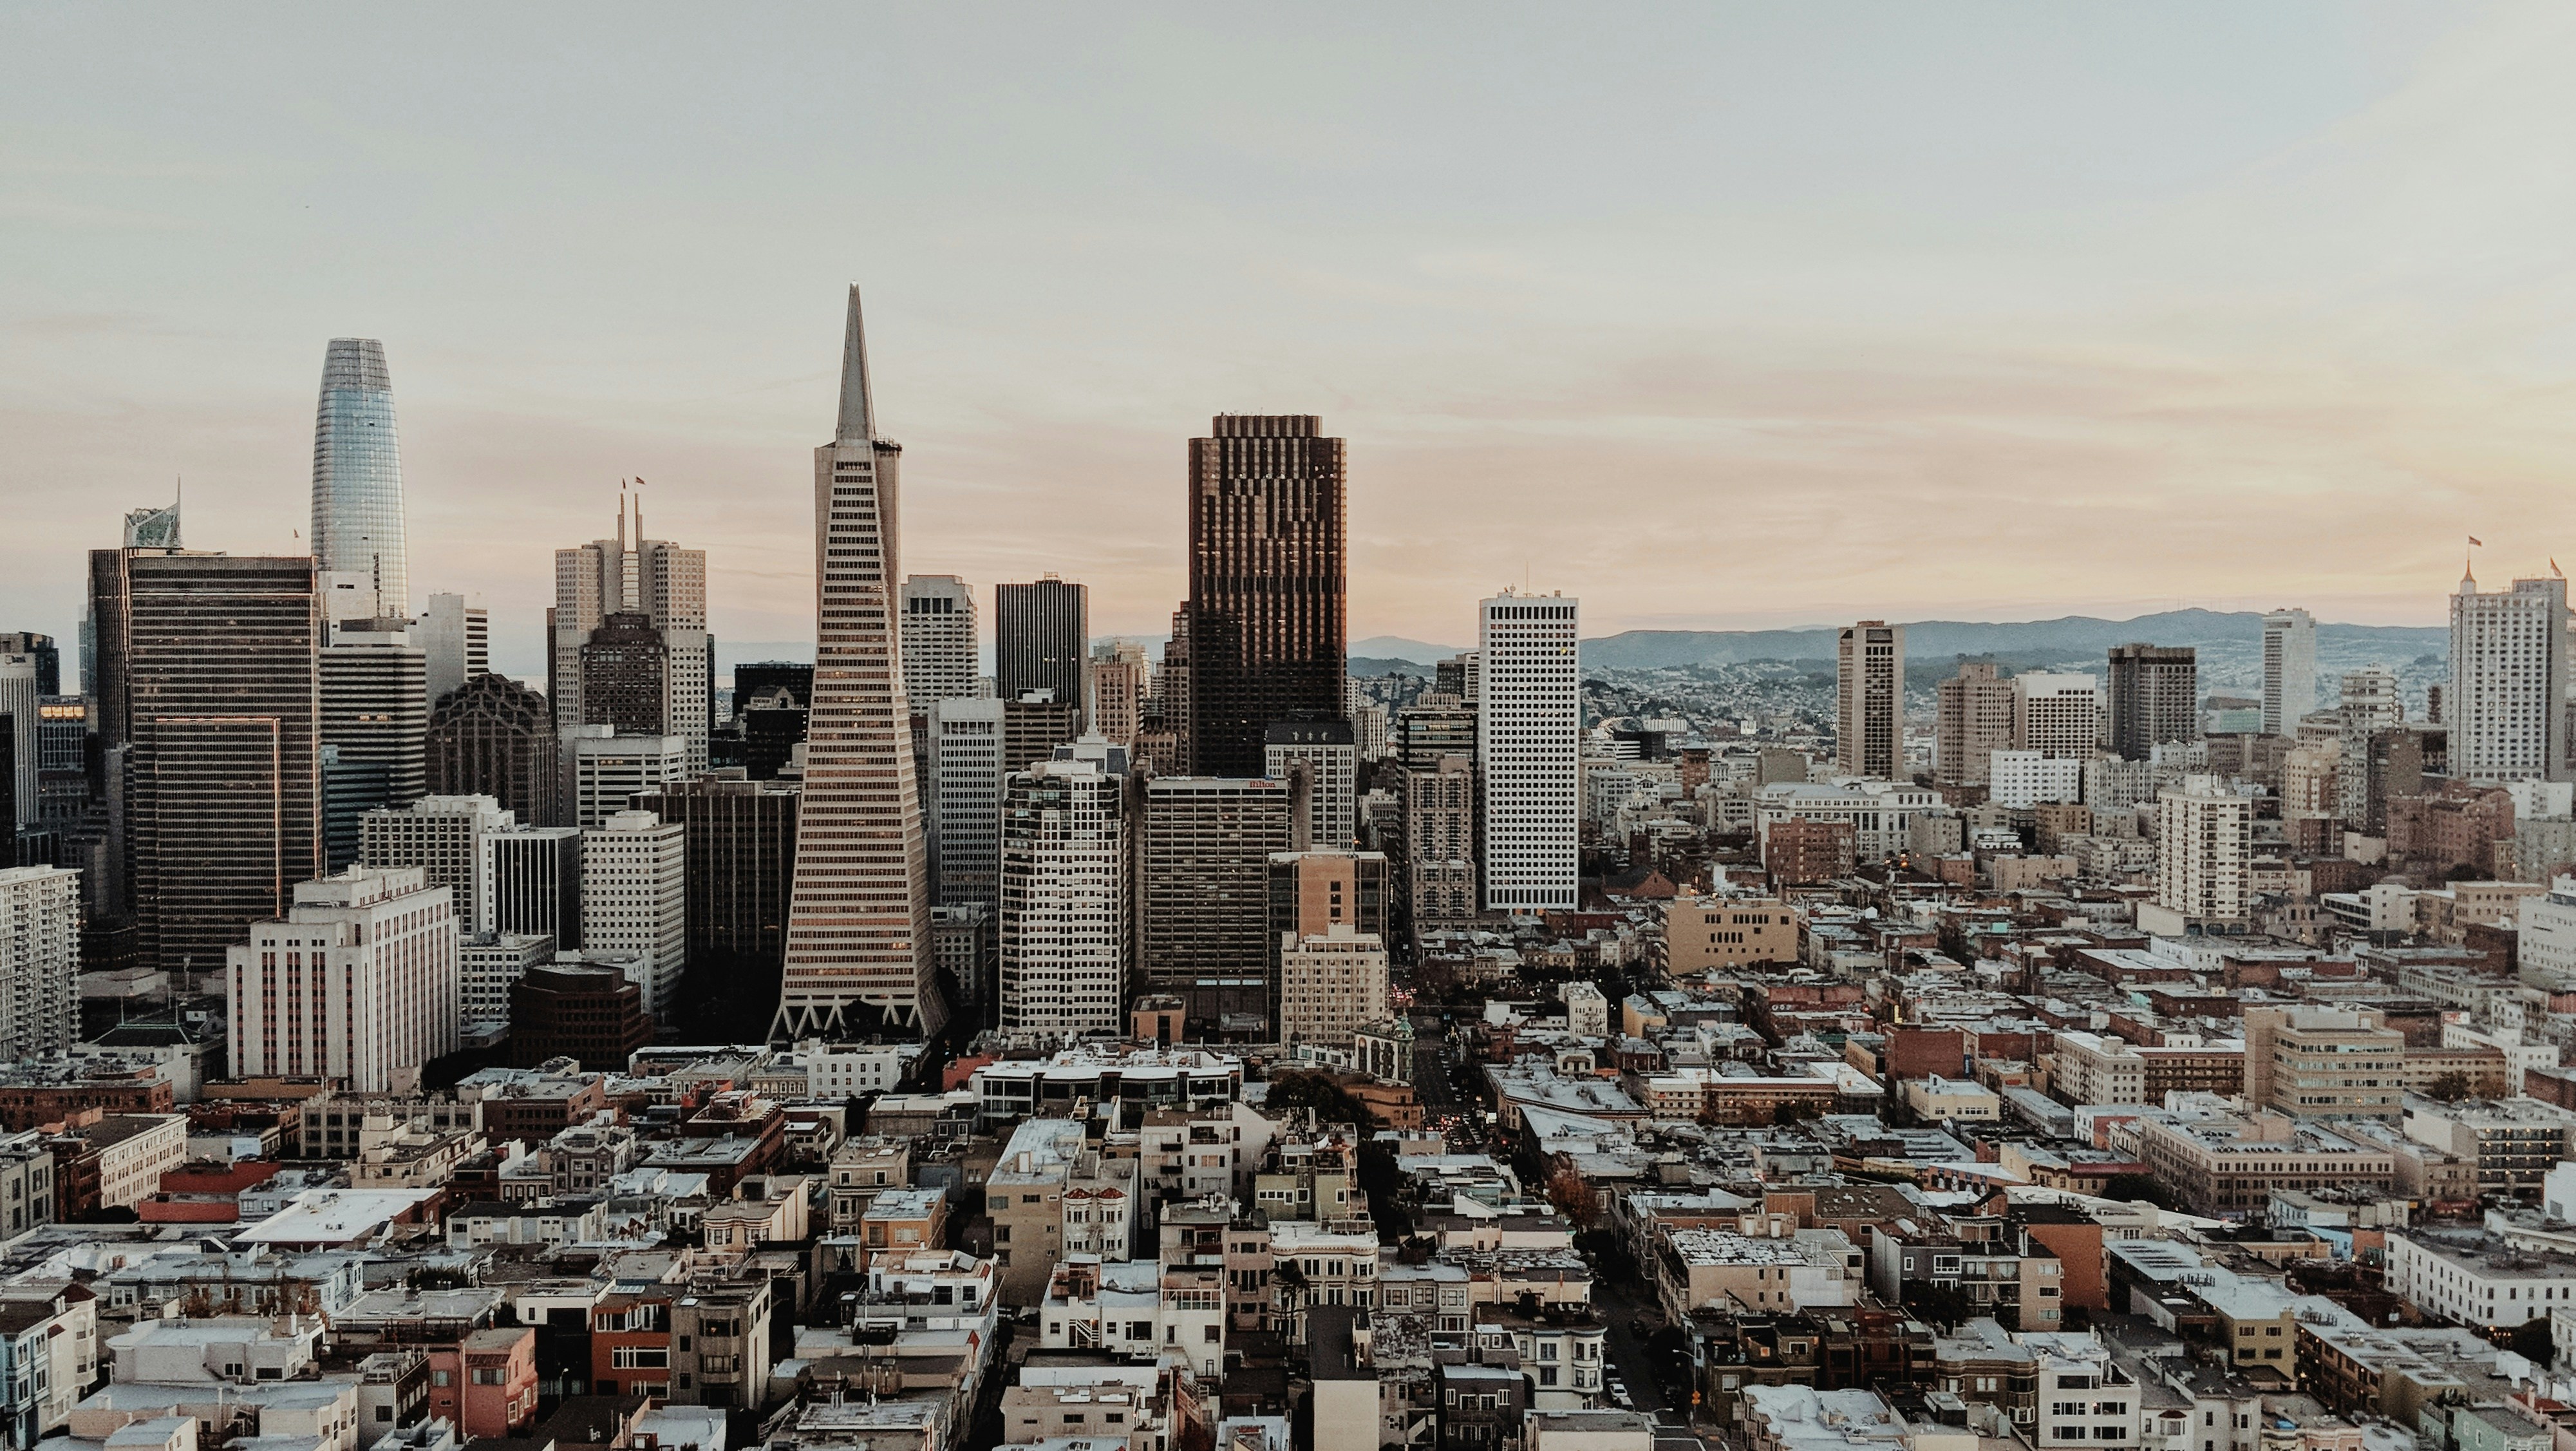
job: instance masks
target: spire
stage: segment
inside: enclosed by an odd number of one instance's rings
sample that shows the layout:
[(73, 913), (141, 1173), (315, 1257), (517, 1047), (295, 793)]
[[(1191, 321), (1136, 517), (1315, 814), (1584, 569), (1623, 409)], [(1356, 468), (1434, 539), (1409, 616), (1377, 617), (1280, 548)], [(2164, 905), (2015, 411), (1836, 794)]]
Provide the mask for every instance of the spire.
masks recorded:
[(867, 442), (876, 437), (869, 383), (859, 287), (855, 283), (850, 286), (846, 328), (842, 383), (835, 441), (841, 443)]

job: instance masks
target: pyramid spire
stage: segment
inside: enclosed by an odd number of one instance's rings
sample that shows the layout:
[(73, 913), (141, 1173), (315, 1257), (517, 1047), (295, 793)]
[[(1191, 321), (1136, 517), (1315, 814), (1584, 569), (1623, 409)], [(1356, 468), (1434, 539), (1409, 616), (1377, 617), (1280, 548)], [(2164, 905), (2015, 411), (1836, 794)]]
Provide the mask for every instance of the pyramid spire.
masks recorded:
[(859, 287), (855, 283), (850, 286), (846, 327), (844, 357), (836, 442), (851, 443), (873, 440), (875, 433)]

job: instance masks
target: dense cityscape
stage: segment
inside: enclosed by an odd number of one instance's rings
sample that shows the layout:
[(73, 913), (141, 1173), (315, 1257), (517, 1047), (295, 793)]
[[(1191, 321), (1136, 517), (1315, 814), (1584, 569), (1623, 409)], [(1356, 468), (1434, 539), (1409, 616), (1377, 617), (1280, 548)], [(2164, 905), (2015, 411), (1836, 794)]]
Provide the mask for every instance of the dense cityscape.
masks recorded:
[(0, 749), (13, 864), (0, 872), (0, 1383), (9, 1445), (132, 1451), (728, 1451), (1683, 1451), (2544, 1451), (2576, 1437), (2576, 635), (2562, 576), (2456, 584), (2446, 632), (2322, 624), (2307, 609), (1989, 626), (1878, 621), (1758, 636), (1582, 635), (1581, 579), (1541, 578), (1459, 606), (1473, 644), (1364, 656), (1349, 638), (1348, 492), (1369, 477), (1318, 415), (1216, 414), (1171, 483), (1189, 579), (1163, 639), (1095, 636), (1085, 582), (905, 574), (901, 472), (851, 289), (829, 440), (815, 450), (813, 658), (718, 663), (706, 550), (649, 535), (637, 480), (604, 537), (558, 549), (541, 679), (494, 672), (488, 611), (411, 553), (391, 368), (378, 340), (328, 342), (315, 424), (309, 556), (193, 551), (177, 501), (102, 522), (79, 639), (0, 635)]

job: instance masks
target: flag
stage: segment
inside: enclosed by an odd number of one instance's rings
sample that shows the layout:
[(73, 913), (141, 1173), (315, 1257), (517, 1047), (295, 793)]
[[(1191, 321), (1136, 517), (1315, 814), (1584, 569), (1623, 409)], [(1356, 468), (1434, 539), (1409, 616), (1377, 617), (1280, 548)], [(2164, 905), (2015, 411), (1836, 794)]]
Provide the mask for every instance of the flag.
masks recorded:
[(2468, 539), (2469, 544), (2474, 547), (2483, 547), (2482, 541), (2471, 535)]

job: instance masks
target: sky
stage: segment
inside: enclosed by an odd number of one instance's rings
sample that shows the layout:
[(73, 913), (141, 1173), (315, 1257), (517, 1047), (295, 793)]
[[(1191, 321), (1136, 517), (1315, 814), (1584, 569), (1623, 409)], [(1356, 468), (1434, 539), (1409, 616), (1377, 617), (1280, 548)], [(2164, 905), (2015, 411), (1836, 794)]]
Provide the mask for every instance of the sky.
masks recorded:
[(1092, 586), (1095, 632), (1161, 633), (1183, 589), (1186, 442), (1217, 412), (1314, 412), (1350, 445), (1351, 633), (1468, 643), (1477, 599), (1507, 584), (1580, 595), (1586, 632), (2306, 606), (2330, 621), (2438, 624), (2469, 534), (2490, 580), (2545, 569), (2564, 540), (2576, 429), (2576, 178), (2563, 139), (2576, 129), (2576, 9), (2349, 4), (1088, 7), (46, 6), (9, 2), (0, 28), (0, 627), (74, 632), (85, 552), (183, 479), (191, 547), (301, 553), (318, 371), (331, 336), (383, 339), (401, 420), (414, 588), (481, 595), (505, 670), (535, 670), (554, 550), (610, 532), (621, 478), (643, 476), (650, 533), (708, 550), (713, 629), (736, 642), (811, 639), (811, 449), (829, 438), (845, 286), (864, 285), (881, 430), (904, 443), (903, 568), (990, 584), (1052, 571)]

